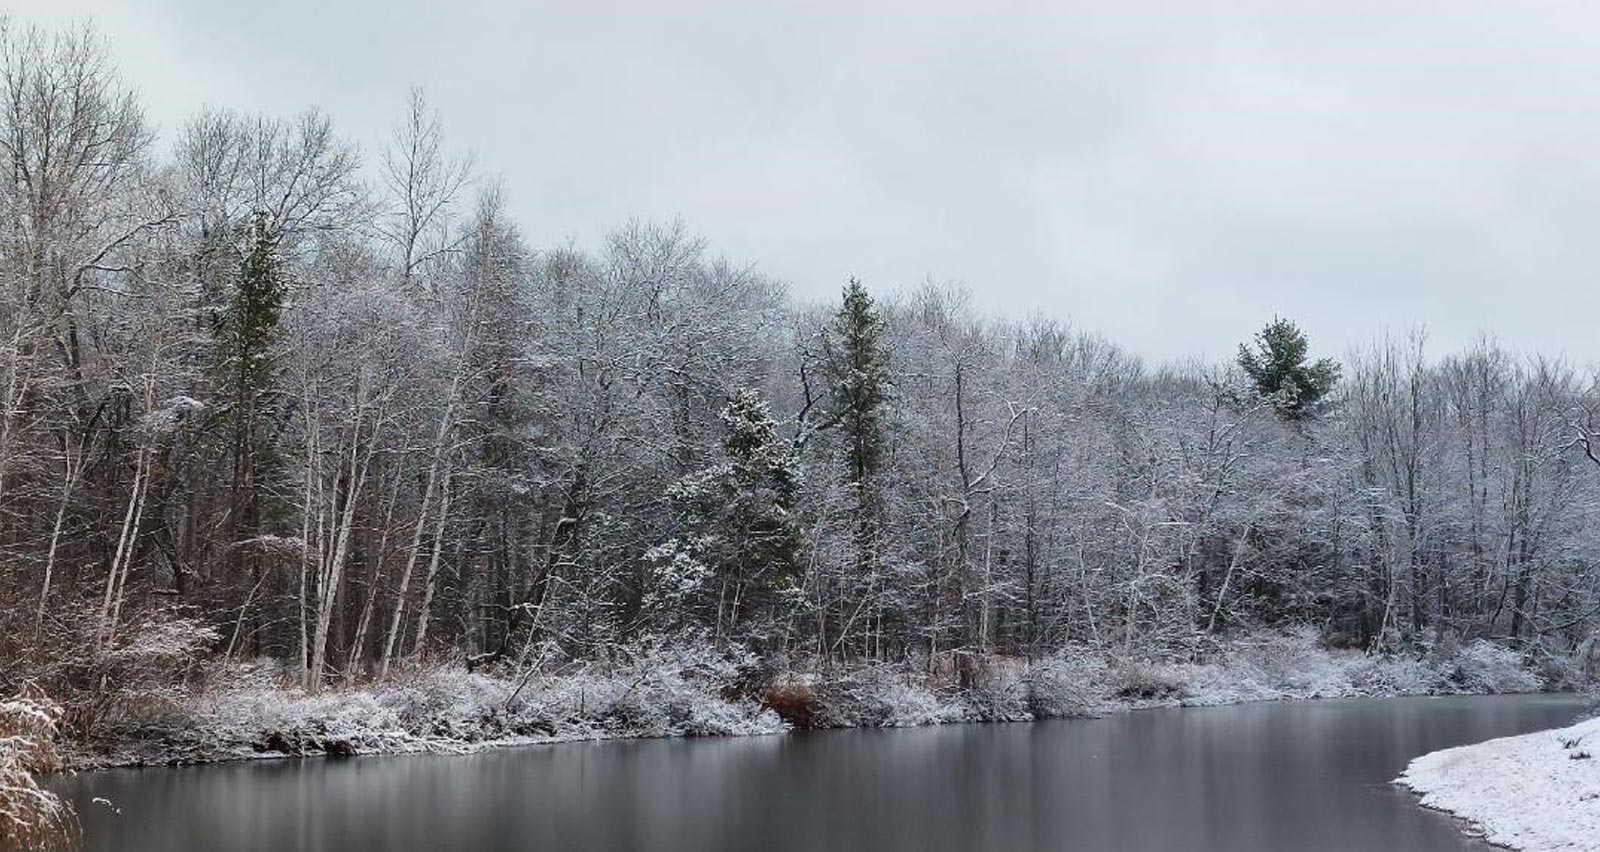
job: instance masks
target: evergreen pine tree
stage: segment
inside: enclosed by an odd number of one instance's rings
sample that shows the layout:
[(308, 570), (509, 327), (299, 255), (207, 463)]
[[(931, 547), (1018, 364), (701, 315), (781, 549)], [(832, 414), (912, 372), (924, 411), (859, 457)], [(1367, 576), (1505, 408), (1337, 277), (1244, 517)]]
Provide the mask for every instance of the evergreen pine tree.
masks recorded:
[(796, 521), (791, 512), (800, 486), (798, 464), (791, 442), (781, 438), (767, 402), (757, 390), (739, 389), (719, 415), (727, 430), (723, 441), (724, 461), (678, 480), (668, 494), (680, 510), (675, 537), (652, 549), (647, 556), (655, 575), (645, 604), (653, 620), (671, 627), (689, 619), (714, 626), (720, 635), (735, 627), (745, 627), (768, 612), (795, 580), (800, 542)]
[(1309, 344), (1305, 335), (1291, 320), (1276, 318), (1254, 337), (1254, 349), (1244, 344), (1239, 345), (1237, 363), (1250, 379), (1256, 392), (1271, 403), (1282, 419), (1289, 421), (1303, 421), (1315, 413), (1319, 405), (1332, 390), (1340, 377), (1340, 366), (1335, 360), (1326, 358), (1307, 364)]
[(237, 536), (246, 537), (260, 533), (261, 511), (258, 482), (263, 468), (274, 456), (259, 427), (264, 403), (274, 392), (277, 370), (276, 350), (286, 289), (278, 252), (278, 241), (265, 216), (258, 214), (250, 229), (244, 256), (217, 333), (219, 348), (219, 389), (226, 395), (224, 413), (231, 423), (232, 491)]
[(796, 579), (800, 538), (792, 511), (800, 486), (799, 468), (791, 443), (779, 436), (778, 425), (765, 398), (756, 390), (740, 389), (720, 414), (727, 431), (724, 442), (729, 471), (722, 477), (718, 523), (728, 547), (718, 571), (737, 593), (728, 601), (729, 623), (739, 623), (770, 609), (785, 589), (792, 588)]
[(884, 399), (889, 377), (888, 357), (882, 342), (884, 323), (872, 299), (858, 279), (852, 278), (844, 291), (841, 305), (824, 335), (825, 367), (832, 404), (831, 421), (842, 426), (850, 481), (858, 488), (864, 488), (881, 463), (883, 443), (879, 409)]
[[(888, 389), (889, 363), (883, 340), (885, 324), (875, 304), (858, 279), (852, 278), (844, 291), (841, 305), (823, 336), (825, 355), (824, 367), (831, 403), (829, 422), (840, 426), (849, 486), (855, 494), (854, 542), (856, 583), (863, 584), (852, 589), (848, 582), (840, 588), (840, 603), (857, 592), (874, 589), (879, 557), (879, 502), (875, 480), (883, 459), (885, 445), (881, 409)], [(847, 629), (850, 619), (842, 610), (837, 621)]]

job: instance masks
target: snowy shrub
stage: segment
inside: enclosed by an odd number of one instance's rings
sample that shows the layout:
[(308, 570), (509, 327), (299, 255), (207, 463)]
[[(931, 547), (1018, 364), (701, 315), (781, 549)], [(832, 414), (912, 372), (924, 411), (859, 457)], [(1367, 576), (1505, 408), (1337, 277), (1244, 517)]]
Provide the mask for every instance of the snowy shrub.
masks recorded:
[(1287, 696), (1283, 691), (1271, 685), (1268, 677), (1249, 662), (1225, 658), (1203, 663), (1173, 663), (1158, 666), (1159, 678), (1173, 685), (1164, 697), (1176, 701), (1186, 706), (1219, 706), (1244, 702), (1281, 699)]
[(1105, 666), (1094, 654), (1075, 652), (1029, 665), (1020, 659), (992, 658), (976, 674), (975, 683), (967, 689), (943, 694), (928, 686), (924, 668), (885, 664), (836, 669), (824, 675), (787, 676), (779, 679), (765, 692), (765, 702), (795, 728), (901, 727), (964, 722), (1025, 721), (1032, 719), (1099, 715), (1107, 706), (1103, 699)]
[(34, 775), (57, 768), (52, 743), (62, 716), (62, 707), (37, 694), (24, 694), (0, 703), (0, 850), (7, 852), (62, 850), (71, 848), (76, 837), (76, 823), (71, 808), (57, 797), (39, 786)]
[(960, 697), (961, 721), (1002, 722), (1032, 721), (1035, 717), (1031, 711), (1027, 684), (1020, 680), (1008, 680), (1000, 678), (986, 678), (963, 692)]
[(1346, 670), (1348, 665), (1357, 655), (1347, 652), (1326, 650), (1320, 646), (1316, 629), (1309, 627), (1300, 627), (1280, 633), (1274, 632), (1259, 634), (1243, 642), (1230, 656), (1231, 665), (1249, 670), (1254, 680), (1264, 688), (1283, 697), (1310, 698), (1347, 696), (1353, 692)]
[(1591, 631), (1589, 635), (1581, 642), (1571, 658), (1575, 676), (1568, 682), (1587, 684), (1600, 683), (1600, 631)]
[(1103, 694), (1107, 670), (1103, 658), (1087, 649), (1068, 650), (1033, 666), (1025, 676), (1026, 699), (1029, 713), (1037, 719), (1088, 717), (1100, 715), (1107, 709)]
[(1445, 678), (1456, 690), (1469, 693), (1514, 693), (1539, 691), (1541, 685), (1537, 677), (1524, 667), (1521, 655), (1517, 652), (1480, 639), (1467, 644), (1447, 662)]
[[(216, 630), (176, 609), (151, 611), (134, 624), (127, 625), (109, 642), (101, 643), (98, 636), (86, 637), (83, 646), (93, 649), (74, 663), (67, 663), (55, 676), (61, 686), (58, 694), (67, 710), (63, 720), (85, 740), (99, 729), (136, 729), (179, 712), (191, 693), (203, 657), (218, 638)], [(98, 616), (84, 612), (80, 628), (93, 632)]]
[(1033, 718), (1029, 705), (1029, 665), (1020, 658), (992, 656), (978, 660), (974, 671), (970, 674), (971, 684), (960, 693), (958, 707), (962, 720), (995, 722), (1008, 721), (1027, 721)]
[(1525, 665), (1545, 690), (1584, 692), (1600, 687), (1600, 650), (1595, 649), (1592, 635), (1570, 651), (1562, 641), (1545, 639), (1524, 649), (1523, 657)]
[[(963, 714), (961, 709), (941, 700), (937, 694), (912, 681), (898, 678), (888, 678), (878, 684), (877, 700), (884, 713), (883, 727), (905, 727), (941, 724), (958, 721), (976, 720)], [(993, 717), (980, 716), (975, 719), (989, 720)]]
[(895, 666), (882, 665), (857, 668), (829, 678), (815, 687), (815, 702), (812, 719), (815, 728), (869, 727), (900, 727), (954, 721), (967, 715), (962, 709), (944, 705), (934, 693), (912, 682)]
[(750, 664), (749, 652), (738, 648), (717, 649), (703, 643), (670, 650), (660, 643), (646, 642), (621, 651), (623, 663), (589, 664), (575, 671), (531, 682), (511, 708), (510, 731), (523, 736), (534, 730), (561, 737), (618, 736), (702, 736), (777, 732), (784, 727), (778, 716), (752, 699), (739, 697), (743, 690), (739, 688)]
[(619, 673), (630, 682), (618, 705), (650, 720), (646, 735), (671, 736), (698, 736), (764, 732), (781, 728), (775, 715), (752, 700), (732, 697), (741, 691), (737, 688), (753, 657), (748, 650), (737, 647), (714, 647), (706, 642), (671, 648), (666, 643), (652, 642), (636, 648), (627, 666)]
[(686, 736), (724, 736), (781, 733), (785, 728), (778, 716), (770, 710), (748, 702), (733, 702), (711, 696), (702, 695), (700, 699), (688, 704), (688, 711), (675, 734)]
[(403, 728), (393, 712), (367, 691), (351, 690), (310, 695), (276, 692), (229, 694), (209, 708), (212, 722), (218, 726), (217, 737), (223, 741), (243, 739), (252, 750), (290, 754), (354, 754), (384, 751), (387, 743), (403, 738)]
[(380, 703), (391, 712), (401, 728), (414, 735), (444, 737), (469, 742), (500, 735), (505, 727), (505, 705), (511, 692), (505, 681), (451, 667), (424, 670), (380, 694)]
[(1157, 700), (1182, 698), (1186, 691), (1183, 682), (1177, 677), (1171, 668), (1152, 661), (1140, 659), (1117, 659), (1108, 671), (1108, 685), (1111, 695), (1122, 700)]
[[(1270, 631), (1243, 636), (1213, 648), (1209, 658), (1200, 662), (1130, 662), (1118, 667), (1134, 676), (1135, 699), (1176, 699), (1189, 706), (1212, 706), (1254, 701), (1348, 696), (1360, 692), (1351, 683), (1348, 668), (1360, 655), (1351, 652), (1330, 651), (1320, 646), (1315, 629), (1303, 627), (1282, 632)], [(1130, 689), (1129, 683), (1113, 683), (1116, 690)]]
[(883, 685), (871, 670), (858, 670), (827, 678), (816, 685), (813, 692), (814, 700), (811, 717), (813, 728), (877, 727), (885, 725), (893, 715), (890, 707), (879, 698)]
[(1349, 670), (1351, 683), (1360, 694), (1401, 696), (1438, 694), (1445, 691), (1446, 680), (1439, 671), (1422, 660), (1400, 655), (1374, 655), (1364, 657), (1352, 664)]

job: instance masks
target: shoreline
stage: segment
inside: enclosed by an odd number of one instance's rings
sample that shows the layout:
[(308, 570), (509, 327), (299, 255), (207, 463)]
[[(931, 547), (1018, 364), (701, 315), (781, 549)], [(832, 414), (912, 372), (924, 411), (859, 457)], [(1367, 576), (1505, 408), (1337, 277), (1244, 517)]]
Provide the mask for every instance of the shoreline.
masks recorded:
[[(494, 751), (547, 746), (661, 740), (730, 739), (854, 731), (888, 731), (963, 725), (1021, 725), (1063, 721), (1090, 721), (1123, 714), (1168, 710), (1224, 709), (1254, 704), (1384, 700), (1552, 696), (1583, 697), (1583, 693), (1568, 690), (1542, 691), (1519, 692), (1475, 692), (1413, 693), (1243, 698), (1229, 703), (1191, 703), (1180, 700), (1125, 704), (1096, 715), (1074, 716), (1051, 716), (1028, 719), (981, 719), (938, 721), (908, 725), (872, 726), (868, 725), (709, 734), (654, 734), (622, 733), (614, 735), (554, 737), (474, 741), (446, 740), (419, 742), (418, 747), (344, 754), (327, 751), (309, 751), (302, 753), (262, 752), (197, 760), (161, 762), (72, 762), (79, 756), (69, 751), (63, 768), (46, 774), (44, 778), (92, 772), (190, 767), (259, 761), (334, 760), (393, 757), (468, 756)], [(1424, 807), (1455, 815), (1452, 811), (1425, 804)], [(1557, 733), (1558, 728), (1523, 736)], [(1394, 783), (1405, 786), (1398, 778)]]
[(237, 672), (232, 680), (142, 724), (104, 732), (87, 742), (64, 740), (57, 745), (64, 772), (286, 758), (397, 755), (467, 755), (495, 749), (614, 740), (770, 735), (805, 730), (894, 728), (1098, 717), (1149, 709), (1238, 705), (1268, 701), (1558, 692), (1513, 664), (1511, 656), (1485, 657), (1481, 648), (1432, 661), (1323, 649), (1302, 634), (1251, 636), (1204, 663), (1115, 659), (1099, 653), (1052, 659), (1007, 671), (997, 665), (994, 682), (967, 692), (933, 689), (913, 672), (887, 666), (835, 670), (827, 678), (808, 672), (782, 674), (762, 699), (727, 697), (728, 671), (707, 674), (702, 656), (690, 654), (672, 664), (650, 659), (641, 670), (583, 672), (544, 679), (520, 693), (510, 680), (441, 667), (377, 687), (345, 688), (309, 696), (255, 672)]

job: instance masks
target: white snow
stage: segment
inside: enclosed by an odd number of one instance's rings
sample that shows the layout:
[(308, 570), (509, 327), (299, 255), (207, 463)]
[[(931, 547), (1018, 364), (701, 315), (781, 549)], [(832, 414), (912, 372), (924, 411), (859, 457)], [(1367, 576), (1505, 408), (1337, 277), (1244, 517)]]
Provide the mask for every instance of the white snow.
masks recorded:
[(1423, 805), (1456, 814), (1491, 843), (1527, 852), (1600, 852), (1600, 719), (1591, 719), (1568, 728), (1500, 739), (1430, 753), (1414, 760), (1397, 782), (1420, 794)]

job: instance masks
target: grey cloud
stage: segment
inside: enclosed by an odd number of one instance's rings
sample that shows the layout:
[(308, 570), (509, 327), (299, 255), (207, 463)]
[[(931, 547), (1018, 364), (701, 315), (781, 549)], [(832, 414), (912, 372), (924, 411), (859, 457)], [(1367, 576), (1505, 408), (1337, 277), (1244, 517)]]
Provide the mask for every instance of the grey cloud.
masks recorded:
[(807, 297), (830, 298), (850, 273), (885, 291), (914, 285), (926, 276), (963, 280), (986, 309), (1017, 315), (1037, 310), (1070, 318), (1153, 357), (1219, 356), (1275, 312), (1296, 317), (1333, 353), (1389, 327), (1425, 322), (1440, 350), (1492, 331), (1512, 346), (1594, 359), (1600, 193), (1600, 58), (1591, 41), (1600, 13), (1579, 3), (1248, 3), (775, 4), (290, 2), (265, 15), (260, 6), (162, 0), (101, 4), (52, 1), (16, 10), (26, 17), (94, 16), (166, 128), (206, 102), (281, 111), (317, 103), (370, 148), (382, 138), (412, 83), (428, 87), (454, 138), (502, 175), (525, 231), (535, 242), (592, 241), (625, 218), (682, 218), (732, 257), (754, 261)]

